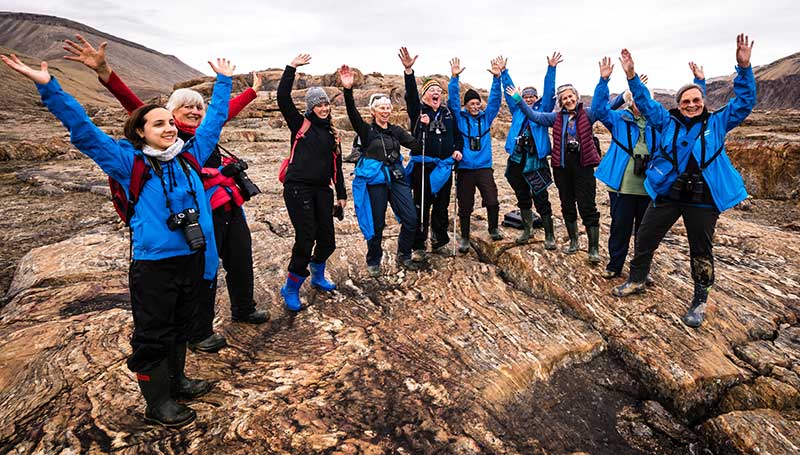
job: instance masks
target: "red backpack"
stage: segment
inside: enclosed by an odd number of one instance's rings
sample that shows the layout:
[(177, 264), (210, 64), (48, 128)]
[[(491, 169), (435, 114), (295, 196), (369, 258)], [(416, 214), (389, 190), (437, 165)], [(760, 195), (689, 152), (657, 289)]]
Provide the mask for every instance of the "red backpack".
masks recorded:
[[(305, 134), (311, 126), (311, 122), (308, 118), (304, 118), (303, 122), (295, 137), (295, 140), (291, 149), (290, 156), (282, 161), (279, 169), (278, 178), (281, 183), (285, 183), (286, 175), (288, 171), (288, 166), (292, 163), (295, 149), (299, 140), (305, 137)], [(336, 165), (336, 153), (340, 146), (340, 136), (335, 138), (336, 142), (336, 146), (333, 151), (333, 166), (334, 164), (333, 182), (335, 185), (337, 172)]]
[[(134, 213), (134, 207), (137, 202), (145, 183), (151, 176), (150, 171), (151, 167), (155, 167), (151, 158), (138, 153), (135, 155), (131, 175), (129, 191), (126, 193), (125, 188), (117, 181), (109, 176), (108, 180), (111, 193), (111, 200), (118, 215), (123, 222), (128, 226)], [(195, 157), (190, 152), (182, 152), (176, 157), (183, 163), (187, 163), (198, 175), (202, 176), (201, 167)], [(150, 162), (150, 166), (147, 165), (145, 159)], [(127, 197), (129, 192), (130, 198)]]

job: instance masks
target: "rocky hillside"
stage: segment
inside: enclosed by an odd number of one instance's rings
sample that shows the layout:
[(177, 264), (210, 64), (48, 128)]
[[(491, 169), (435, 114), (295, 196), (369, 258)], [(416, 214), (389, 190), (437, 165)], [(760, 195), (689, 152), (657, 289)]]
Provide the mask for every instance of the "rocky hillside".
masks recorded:
[[(86, 86), (97, 92), (106, 92), (95, 79), (92, 72), (79, 63), (67, 61), (61, 58), (66, 53), (62, 48), (62, 41), (67, 38), (72, 39), (77, 32), (83, 35), (91, 42), (98, 44), (103, 41), (108, 41), (108, 60), (118, 73), (140, 96), (147, 97), (170, 92), (174, 83), (196, 77), (203, 74), (182, 62), (174, 56), (167, 55), (79, 23), (62, 18), (35, 14), (0, 12), (0, 52), (13, 52), (31, 57), (32, 61), (45, 60), (58, 70), (55, 76), (71, 78), (79, 83), (92, 84)], [(2, 84), (0, 88), (0, 94), (5, 102), (17, 103), (17, 92)], [(111, 101), (104, 93), (94, 94), (87, 93), (80, 100), (86, 102), (106, 100)], [(3, 68), (3, 81), (8, 68)]]
[[(762, 109), (800, 109), (800, 52), (799, 52), (778, 60), (767, 65), (756, 67), (754, 71), (757, 83), (758, 102), (756, 107)], [(733, 95), (732, 82), (733, 75), (709, 80), (708, 87), (708, 101), (710, 105), (716, 107), (724, 105)]]

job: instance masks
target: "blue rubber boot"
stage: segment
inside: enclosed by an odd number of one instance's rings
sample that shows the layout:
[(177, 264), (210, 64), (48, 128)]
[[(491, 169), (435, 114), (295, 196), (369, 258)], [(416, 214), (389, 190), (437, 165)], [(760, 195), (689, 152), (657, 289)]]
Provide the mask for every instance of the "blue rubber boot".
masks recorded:
[(299, 290), (306, 277), (299, 276), (291, 272), (289, 272), (287, 276), (286, 282), (280, 291), (285, 303), (286, 308), (292, 311), (300, 311), (302, 308), (299, 296)]
[(332, 291), (336, 289), (336, 284), (332, 282), (325, 278), (325, 270), (326, 266), (325, 262), (321, 263), (310, 262), (311, 278), (311, 284), (316, 288), (328, 292)]

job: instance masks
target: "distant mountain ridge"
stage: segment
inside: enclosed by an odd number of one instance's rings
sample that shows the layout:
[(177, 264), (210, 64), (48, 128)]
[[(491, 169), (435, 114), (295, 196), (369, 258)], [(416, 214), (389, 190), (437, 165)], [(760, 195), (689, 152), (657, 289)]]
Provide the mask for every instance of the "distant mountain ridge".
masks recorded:
[[(74, 39), (75, 34), (79, 33), (96, 46), (104, 41), (108, 41), (107, 56), (109, 63), (120, 76), (139, 96), (146, 99), (164, 93), (170, 93), (175, 83), (202, 76), (202, 73), (186, 64), (177, 58), (71, 20), (58, 17), (27, 13), (0, 12), (0, 47), (36, 59), (47, 60), (51, 67), (59, 70), (64, 74), (56, 74), (59, 79), (71, 79), (76, 83), (89, 84), (86, 88), (91, 88), (95, 93), (84, 93), (78, 97), (81, 101), (94, 102), (113, 101), (104, 89), (97, 81), (93, 72), (79, 63), (64, 60), (63, 39)], [(6, 88), (0, 86), (0, 94), (6, 95)], [(11, 99), (16, 95), (10, 93)]]

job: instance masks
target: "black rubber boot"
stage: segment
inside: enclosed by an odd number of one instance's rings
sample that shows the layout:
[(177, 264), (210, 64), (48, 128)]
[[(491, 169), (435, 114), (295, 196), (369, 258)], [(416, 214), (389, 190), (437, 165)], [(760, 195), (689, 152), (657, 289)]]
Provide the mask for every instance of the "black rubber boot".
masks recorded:
[(601, 260), (599, 253), (599, 226), (591, 226), (586, 228), (587, 232), (588, 242), (588, 261), (592, 264), (599, 264)]
[(164, 359), (152, 370), (137, 372), (138, 385), (147, 403), (144, 421), (169, 427), (180, 427), (192, 422), (196, 417), (195, 411), (188, 407), (175, 401), (171, 396), (170, 391), (171, 385), (168, 370), (168, 359)]
[(232, 317), (232, 321), (253, 324), (261, 324), (270, 321), (270, 315), (267, 311), (263, 310), (254, 310), (249, 314), (242, 317)]
[(459, 216), (460, 224), (460, 229), (461, 237), (459, 240), (459, 246), (458, 251), (463, 254), (469, 252), (470, 242), (470, 216)]
[(683, 316), (682, 320), (688, 327), (696, 328), (700, 326), (704, 319), (707, 302), (708, 292), (710, 288), (697, 283), (694, 283), (694, 295), (687, 313)]
[(542, 224), (545, 234), (544, 248), (547, 250), (555, 250), (556, 246), (554, 232), (554, 228), (552, 215), (542, 217)]
[(565, 222), (569, 237), (569, 243), (568, 247), (564, 249), (564, 253), (569, 254), (574, 254), (577, 252), (579, 244), (578, 241), (578, 229), (577, 222)]
[(531, 236), (531, 231), (533, 219), (533, 213), (531, 209), (521, 209), (520, 211), (523, 227), (522, 233), (515, 239), (515, 243), (519, 244), (523, 244), (527, 243)]
[(172, 356), (169, 359), (169, 372), (171, 384), (171, 396), (175, 399), (193, 399), (206, 394), (213, 388), (213, 384), (207, 381), (190, 379), (185, 376), (186, 343), (181, 343), (176, 346)]
[(214, 333), (203, 340), (195, 343), (191, 343), (188, 345), (189, 349), (196, 352), (215, 353), (226, 346), (227, 346), (227, 341), (225, 337), (216, 333)]
[(492, 240), (495, 241), (502, 240), (503, 236), (498, 227), (499, 217), (499, 206), (488, 206), (487, 209), (487, 215), (488, 231)]

